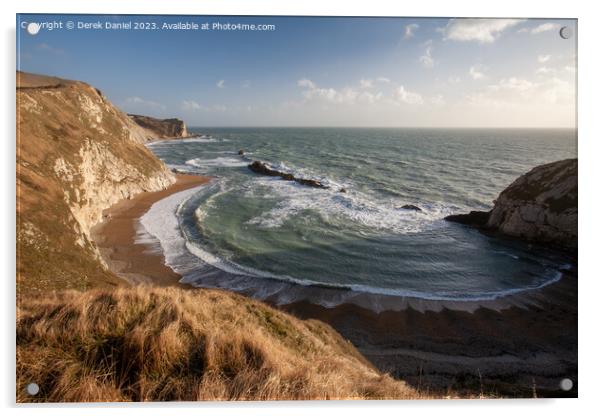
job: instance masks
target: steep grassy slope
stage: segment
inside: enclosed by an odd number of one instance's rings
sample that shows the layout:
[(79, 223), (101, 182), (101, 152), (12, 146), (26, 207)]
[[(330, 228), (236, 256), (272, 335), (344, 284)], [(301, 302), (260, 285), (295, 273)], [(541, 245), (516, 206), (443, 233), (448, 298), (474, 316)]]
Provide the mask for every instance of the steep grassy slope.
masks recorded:
[(89, 229), (102, 218), (102, 211), (119, 200), (144, 191), (152, 191), (164, 188), (174, 181), (174, 177), (153, 154), (140, 143), (148, 133), (110, 103), (100, 91), (84, 83), (18, 72), (17, 78), (17, 282), (18, 293), (44, 292), (50, 289), (76, 288), (81, 289), (96, 286), (115, 286), (121, 282), (104, 268), (94, 245), (89, 238)]
[[(423, 398), (416, 390), (375, 370), (352, 346), (327, 325), (315, 320), (301, 321), (256, 301), (222, 291), (138, 287), (110, 290), (68, 291), (22, 302), (18, 310), (17, 339), (17, 401), (244, 400)], [(25, 388), (29, 382), (37, 382), (42, 389), (36, 397), (27, 396)]]

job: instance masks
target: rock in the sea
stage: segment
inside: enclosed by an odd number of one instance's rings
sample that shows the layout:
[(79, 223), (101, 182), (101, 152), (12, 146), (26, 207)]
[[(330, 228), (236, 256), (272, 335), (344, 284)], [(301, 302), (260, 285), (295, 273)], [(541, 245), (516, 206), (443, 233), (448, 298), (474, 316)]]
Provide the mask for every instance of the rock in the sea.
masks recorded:
[(280, 176), (280, 172), (277, 171), (270, 168), (264, 163), (260, 161), (255, 161), (248, 165), (249, 169), (256, 173), (257, 173), (269, 176)]
[(445, 220), (475, 227), (486, 227), (490, 212), (478, 211), (472, 211), (467, 214), (462, 214), (452, 215), (445, 217)]
[(478, 212), (474, 211), (469, 214), (448, 216), (446, 220), (459, 222), (537, 243), (553, 245), (572, 251), (577, 250), (577, 211), (578, 191), (577, 178), (578, 164), (577, 159), (568, 159), (539, 166), (518, 178), (498, 196), (493, 208), (490, 212)]
[(347, 192), (346, 188), (340, 188), (339, 191), (341, 193), (345, 193)]
[(292, 175), (290, 175), (293, 179), (291, 180), (293, 180), (300, 184), (312, 187), (321, 188), (328, 188), (319, 181), (314, 179), (309, 179), (297, 178)]
[(294, 181), (302, 185), (319, 188), (329, 188), (325, 185), (320, 182), (320, 181), (313, 179), (296, 178), (293, 174), (283, 172), (270, 168), (266, 163), (259, 161), (254, 161), (248, 165), (249, 169), (256, 173), (257, 173), (269, 176), (278, 176), (285, 180), (290, 181)]
[(422, 209), (415, 205), (409, 204), (407, 204), (400, 207), (401, 209), (410, 210), (421, 212), (422, 210)]
[(245, 153), (244, 149), (240, 149), (238, 152), (238, 155), (243, 156)]

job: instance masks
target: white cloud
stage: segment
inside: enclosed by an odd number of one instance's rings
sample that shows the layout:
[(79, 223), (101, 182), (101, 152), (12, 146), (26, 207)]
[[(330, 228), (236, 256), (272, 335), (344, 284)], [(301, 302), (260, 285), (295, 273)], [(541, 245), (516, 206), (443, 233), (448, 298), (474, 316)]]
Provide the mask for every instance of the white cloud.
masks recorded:
[(535, 87), (535, 84), (525, 79), (516, 78), (515, 76), (510, 78), (501, 80), (496, 84), (489, 85), (488, 88), (492, 91), (509, 90), (519, 92), (525, 92)]
[(574, 102), (575, 98), (574, 89), (574, 85), (564, 80), (554, 77), (547, 82), (544, 86), (544, 94), (543, 92), (544, 99), (553, 104), (563, 103), (570, 102), (568, 103)]
[(250, 88), (251, 86), (251, 82), (248, 80), (244, 80), (241, 85), (243, 89), (244, 88)]
[(355, 101), (358, 95), (357, 91), (349, 88), (339, 91), (333, 88), (320, 88), (312, 81), (308, 79), (300, 79), (297, 83), (298, 86), (304, 88), (302, 95), (307, 100), (317, 99), (333, 103), (349, 103)]
[(225, 88), (225, 80), (221, 79), (222, 80), (219, 80), (216, 84), (217, 87), (220, 88)]
[(526, 111), (537, 111), (542, 112), (542, 106), (549, 105), (574, 105), (574, 86), (569, 82), (556, 77), (539, 77), (537, 82), (522, 78), (514, 77), (506, 78), (502, 79), (495, 84), (491, 84), (474, 93), (467, 95), (467, 102), (473, 105), (481, 107), (501, 108), (510, 106), (523, 108)]
[(448, 79), (448, 83), (452, 84), (456, 84), (461, 82), (461, 78), (457, 76), (449, 76)]
[(308, 79), (304, 78), (297, 81), (297, 85), (300, 87), (308, 88), (312, 89), (317, 87), (316, 86), (314, 82)]
[(408, 39), (413, 37), (415, 32), (419, 27), (419, 25), (414, 23), (413, 23), (405, 26), (405, 30), (404, 39)]
[(446, 27), (441, 30), (444, 35), (444, 39), (448, 39), (458, 41), (475, 41), (481, 43), (492, 43), (500, 36), (503, 31), (516, 25), (524, 21), (519, 19), (450, 19)]
[(183, 100), (181, 103), (181, 109), (185, 111), (197, 111), (208, 112), (212, 111), (223, 112), (227, 110), (226, 106), (218, 104), (211, 106), (206, 106), (199, 103), (193, 100)]
[(165, 106), (153, 101), (144, 99), (137, 96), (132, 96), (134, 97), (129, 97), (125, 99), (125, 103), (127, 107), (134, 107), (138, 108), (142, 107), (154, 109), (165, 109)]
[(382, 92), (375, 92), (366, 90), (374, 86), (373, 80), (364, 79), (360, 80), (360, 90), (355, 89), (350, 87), (346, 87), (341, 89), (329, 88), (322, 88), (317, 86), (313, 81), (303, 78), (296, 83), (299, 87), (303, 88), (302, 95), (306, 101), (316, 100), (334, 104), (344, 104), (348, 105), (361, 103), (368, 104), (373, 104), (385, 98)]
[(435, 105), (440, 106), (444, 105), (446, 103), (442, 95), (440, 94), (438, 94), (430, 99), (431, 103)]
[(537, 34), (549, 31), (556, 30), (560, 29), (560, 25), (555, 23), (544, 23), (532, 29), (531, 32), (533, 34)]
[(383, 94), (382, 92), (374, 93), (367, 92), (363, 92), (358, 95), (357, 100), (359, 102), (371, 104), (374, 104), (381, 101), (383, 98)]
[[(378, 105), (380, 110), (392, 109), (400, 105), (419, 105), (426, 104), (438, 107), (445, 105), (446, 103), (442, 95), (435, 95), (431, 97), (423, 97), (420, 93), (406, 89), (403, 85), (393, 85), (387, 88), (387, 92), (377, 91), (373, 91), (377, 86), (376, 82), (368, 83), (366, 79), (360, 80), (359, 87), (354, 88), (350, 87), (345, 87), (340, 89), (332, 88), (324, 88), (319, 86), (309, 79), (302, 79), (297, 82), (298, 86), (302, 88), (302, 95), (304, 100), (300, 105), (312, 102), (327, 104), (338, 104), (347, 106)], [(391, 81), (386, 79), (383, 83), (388, 83)], [(367, 86), (371, 84), (371, 88), (361, 88)], [(291, 103), (286, 106), (291, 107)]]
[(568, 65), (564, 67), (564, 69), (565, 71), (573, 73), (577, 71), (576, 70), (575, 66), (571, 65)]
[(185, 100), (181, 102), (181, 106), (182, 110), (188, 111), (193, 110), (197, 111), (206, 109), (207, 108), (201, 105), (197, 102), (192, 100)]
[(64, 50), (59, 48), (56, 48), (46, 43), (41, 43), (36, 46), (36, 49), (42, 51), (50, 53), (55, 55), (62, 56), (66, 54)]
[(551, 58), (551, 55), (539, 55), (537, 58), (538, 62), (540, 63), (544, 63), (548, 62)]
[(422, 104), (424, 101), (422, 97), (419, 93), (411, 92), (405, 89), (406, 88), (402, 85), (396, 90), (396, 98), (401, 102), (412, 105), (417, 104)]
[(424, 55), (420, 56), (419, 61), (424, 68), (428, 68), (429, 69), (434, 67), (435, 62), (433, 58), (432, 57), (432, 43), (430, 40), (426, 45), (426, 49)]
[(536, 71), (535, 70), (536, 74), (546, 74), (554, 72), (556, 72), (555, 69), (549, 67), (543, 66), (544, 67), (539, 67)]
[(469, 74), (474, 80), (485, 79), (486, 77), (485, 72), (484, 74), (485, 67), (479, 64), (472, 66), (469, 69)]
[(385, 83), (389, 83), (391, 80), (389, 78), (385, 77), (378, 77), (376, 80), (379, 82)]
[(360, 88), (366, 89), (374, 87), (373, 86), (373, 80), (369, 79), (361, 79), (360, 82)]

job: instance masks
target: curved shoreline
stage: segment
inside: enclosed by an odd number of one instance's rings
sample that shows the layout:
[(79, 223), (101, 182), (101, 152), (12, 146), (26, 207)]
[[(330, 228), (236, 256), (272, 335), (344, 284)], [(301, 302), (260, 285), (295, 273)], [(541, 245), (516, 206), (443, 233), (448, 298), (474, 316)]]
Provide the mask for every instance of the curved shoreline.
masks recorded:
[(445, 308), (472, 312), (481, 307), (500, 310), (529, 303), (533, 294), (544, 287), (555, 283), (561, 279), (563, 273), (559, 270), (547, 280), (534, 287), (530, 286), (472, 296), (457, 297), (399, 290), (389, 290), (359, 285), (329, 284), (296, 279), (286, 275), (277, 275), (248, 267), (219, 258), (181, 235), (189, 233), (181, 229), (175, 217), (169, 217), (173, 211), (188, 210), (186, 216), (193, 212), (186, 205), (188, 200), (211, 192), (218, 182), (214, 182), (206, 187), (171, 194), (153, 204), (141, 217), (139, 222), (143, 225), (136, 240), (136, 244), (147, 242), (156, 250), (162, 252), (166, 264), (183, 277), (182, 283), (197, 287), (219, 288), (240, 293), (278, 306), (305, 301), (330, 308), (349, 303), (377, 312), (403, 310), (408, 308), (439, 311)]
[(180, 283), (181, 276), (167, 266), (162, 252), (151, 248), (147, 245), (136, 243), (137, 228), (141, 217), (153, 204), (167, 197), (172, 194), (208, 183), (213, 178), (206, 176), (191, 175), (178, 173), (174, 184), (162, 191), (142, 193), (129, 200), (122, 200), (103, 212), (105, 220), (93, 227), (91, 235), (109, 269), (130, 284), (149, 284), (161, 286), (188, 286)]
[[(325, 307), (305, 300), (283, 303), (268, 295), (263, 301), (303, 319), (318, 319), (331, 325), (344, 337), (350, 340), (362, 354), (378, 368), (421, 388), (444, 392), (449, 388), (470, 392), (473, 384), (482, 383), (484, 389), (493, 389), (504, 395), (528, 397), (535, 382), (540, 396), (577, 396), (577, 387), (567, 393), (558, 390), (559, 380), (568, 377), (577, 385), (577, 285), (576, 270), (568, 270), (561, 279), (542, 288), (488, 301), (441, 301), (407, 298), (389, 300), (395, 308), (387, 307), (376, 311), (361, 299), (367, 295), (359, 293), (355, 298), (332, 307)], [(131, 284), (176, 285), (192, 289), (191, 285), (180, 282), (181, 276), (165, 265), (165, 258), (159, 243), (136, 242), (141, 217), (157, 202), (178, 192), (208, 183), (212, 178), (179, 174), (177, 183), (160, 192), (143, 194), (117, 204), (106, 211), (108, 219), (93, 229), (93, 236), (105, 260), (113, 271)], [(325, 288), (307, 287), (307, 296), (324, 294)], [(240, 292), (252, 297), (254, 293)]]
[[(558, 276), (536, 287), (520, 289), (505, 295), (470, 299), (436, 298), (393, 294), (356, 290), (350, 287), (339, 287), (317, 284), (305, 284), (271, 277), (259, 277), (252, 275), (231, 275), (249, 280), (260, 279), (275, 288), (282, 286), (266, 296), (258, 296), (257, 292), (262, 292), (261, 287), (254, 290), (248, 288), (239, 290), (235, 287), (229, 287), (227, 283), (229, 272), (216, 268), (221, 279), (208, 279), (208, 287), (237, 292), (285, 309), (293, 305), (314, 305), (318, 308), (332, 309), (349, 305), (378, 314), (386, 312), (402, 312), (408, 309), (422, 312), (433, 311), (452, 310), (472, 313), (481, 308), (499, 311), (515, 307), (526, 309), (531, 304), (539, 302), (549, 286), (557, 286), (567, 272), (559, 272)], [(166, 256), (160, 242), (146, 230), (142, 233), (147, 237), (151, 237), (155, 241), (144, 241), (139, 230), (143, 228), (142, 217), (150, 211), (154, 205), (178, 193), (209, 183), (212, 177), (178, 173), (176, 183), (162, 191), (140, 194), (129, 200), (122, 200), (104, 212), (106, 220), (94, 227), (92, 231), (92, 236), (110, 270), (131, 284), (176, 285), (191, 288), (201, 288), (205, 286), (183, 281), (182, 275), (167, 265)], [(279, 292), (296, 293), (296, 297), (279, 296)]]

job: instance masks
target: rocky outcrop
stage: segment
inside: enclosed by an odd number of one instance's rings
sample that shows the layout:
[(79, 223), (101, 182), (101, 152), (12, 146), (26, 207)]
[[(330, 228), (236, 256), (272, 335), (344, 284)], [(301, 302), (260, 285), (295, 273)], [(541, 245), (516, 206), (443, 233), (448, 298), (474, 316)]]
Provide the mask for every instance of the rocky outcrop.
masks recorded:
[(492, 210), (488, 212), (474, 211), (468, 214), (456, 215), (445, 217), (450, 221), (458, 222), (487, 230), (533, 242), (552, 245), (572, 251), (577, 250), (577, 221), (578, 183), (577, 178), (578, 166), (577, 159), (568, 159), (539, 166), (520, 177), (501, 193), (495, 202)]
[(314, 179), (297, 178), (292, 174), (283, 172), (270, 168), (266, 163), (259, 161), (255, 161), (248, 165), (249, 169), (256, 173), (268, 176), (280, 177), (285, 180), (290, 181), (294, 181), (302, 185), (318, 188), (328, 189), (329, 187), (323, 184), (319, 181)]
[(141, 127), (149, 132), (145, 141), (173, 139), (179, 139), (188, 137), (188, 133), (186, 125), (182, 120), (176, 118), (164, 119), (159, 119), (147, 116), (132, 114), (127, 114), (131, 119)]
[(445, 220), (475, 227), (480, 228), (485, 228), (489, 219), (490, 213), (489, 211), (471, 211), (467, 214), (460, 214), (452, 215), (445, 217)]
[(101, 220), (103, 210), (120, 200), (129, 198), (138, 193), (163, 189), (175, 181), (174, 175), (141, 143), (147, 133), (106, 99), (99, 90), (85, 83), (17, 72), (17, 229), (19, 289), (27, 290), (29, 282), (37, 288), (82, 288), (99, 284), (117, 284), (116, 278), (104, 269), (96, 248), (90, 238), (90, 228)]
[(400, 207), (400, 209), (415, 211), (420, 212), (422, 211), (422, 209), (415, 205), (411, 204), (407, 204)]

